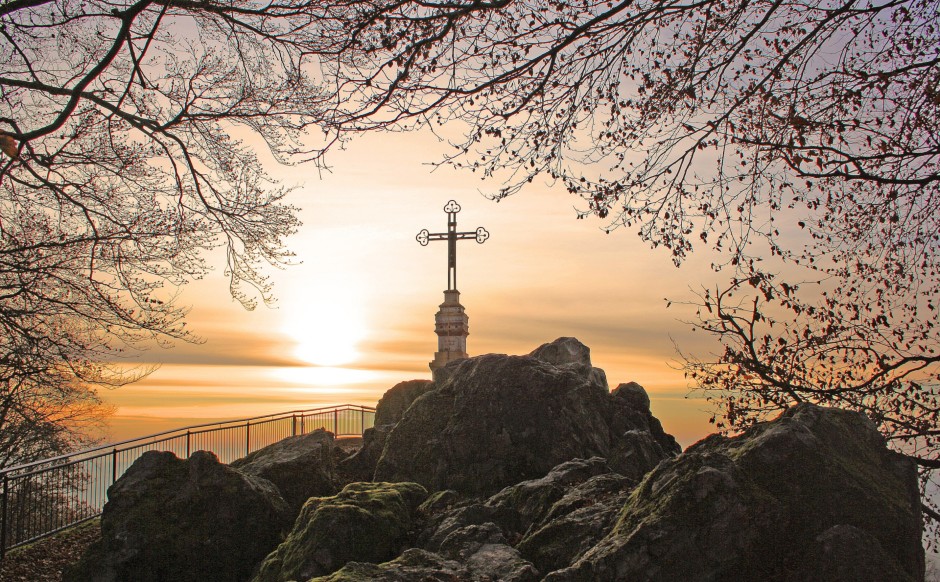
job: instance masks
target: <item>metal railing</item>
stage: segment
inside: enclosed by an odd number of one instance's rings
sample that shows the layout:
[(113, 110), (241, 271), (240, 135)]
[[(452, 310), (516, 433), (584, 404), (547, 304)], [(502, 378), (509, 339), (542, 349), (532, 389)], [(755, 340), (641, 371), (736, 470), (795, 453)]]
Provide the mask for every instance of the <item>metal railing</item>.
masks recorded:
[(201, 450), (214, 452), (224, 464), (288, 437), (302, 435), (323, 428), (338, 436), (360, 435), (374, 424), (375, 408), (355, 405), (340, 405), (180, 428), (135, 439), (112, 443), (70, 454), (20, 465), (0, 470), (0, 560), (6, 551), (31, 542), (100, 515), (107, 496), (107, 489), (146, 451), (170, 451), (182, 458), (188, 458), (191, 453)]

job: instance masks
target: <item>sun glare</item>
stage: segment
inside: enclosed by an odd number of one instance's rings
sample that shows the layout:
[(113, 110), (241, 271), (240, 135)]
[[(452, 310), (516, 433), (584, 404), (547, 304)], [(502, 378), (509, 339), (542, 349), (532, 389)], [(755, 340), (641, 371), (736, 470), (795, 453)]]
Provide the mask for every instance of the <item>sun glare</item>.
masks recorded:
[(375, 371), (353, 369), (338, 367), (305, 367), (281, 368), (275, 368), (271, 371), (279, 380), (305, 386), (305, 390), (319, 388), (328, 388), (330, 392), (335, 392), (337, 386), (365, 383), (372, 381), (379, 376)]
[(366, 336), (366, 328), (361, 309), (351, 297), (333, 293), (323, 294), (305, 300), (305, 308), (291, 313), (286, 319), (282, 329), (296, 343), (292, 354), (301, 361), (317, 366), (340, 366), (355, 361), (359, 356), (358, 344)]

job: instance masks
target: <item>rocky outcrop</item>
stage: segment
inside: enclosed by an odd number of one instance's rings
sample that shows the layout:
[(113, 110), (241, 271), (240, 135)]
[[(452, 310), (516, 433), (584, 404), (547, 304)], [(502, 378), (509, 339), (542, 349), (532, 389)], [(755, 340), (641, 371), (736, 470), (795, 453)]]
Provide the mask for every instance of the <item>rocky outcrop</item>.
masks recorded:
[(354, 561), (381, 562), (393, 559), (404, 549), (408, 534), (413, 525), (414, 512), (427, 496), (426, 489), (414, 483), (355, 483), (347, 486), (335, 496), (308, 499), (286, 540), (264, 559), (253, 582), (284, 582), (292, 580), (307, 580), (313, 577), (327, 575)]
[(342, 461), (339, 468), (343, 474), (348, 475), (350, 479), (364, 481), (372, 480), (376, 466), (381, 455), (388, 435), (414, 401), (434, 386), (429, 380), (412, 380), (402, 382), (389, 389), (377, 403), (374, 426), (364, 432), (362, 448)]
[(770, 580), (790, 581), (923, 580), (924, 558), (921, 543), (921, 522), (915, 470), (910, 460), (888, 450), (876, 429), (862, 414), (802, 404), (784, 413), (777, 421), (757, 425), (736, 438), (712, 436), (653, 470), (631, 494), (609, 534), (569, 567), (550, 573), (546, 581), (645, 580), (653, 581)]
[(794, 582), (923, 581), (924, 560), (915, 468), (905, 457), (889, 451), (875, 428), (862, 414), (801, 404), (772, 422), (760, 424), (734, 438), (711, 436), (677, 457), (664, 461), (637, 484), (635, 479), (612, 472), (603, 458), (577, 459), (563, 463), (541, 477), (513, 485), (483, 500), (448, 490), (431, 496), (418, 508), (425, 524), (411, 548), (394, 560), (377, 564), (351, 563), (324, 580), (418, 580), (602, 581), (627, 580), (700, 582), (721, 580)]
[(412, 403), (387, 438), (375, 471), (377, 481), (417, 481), (430, 490), (453, 489), (466, 494), (489, 495), (509, 485), (546, 474), (555, 465), (575, 458), (604, 457), (614, 471), (638, 479), (663, 459), (679, 453), (679, 446), (654, 420), (647, 407), (637, 407), (634, 399), (617, 397), (609, 392), (604, 374), (590, 365), (589, 349), (572, 338), (563, 338), (541, 347), (528, 356), (489, 355), (455, 361), (437, 371), (434, 387)]
[(89, 549), (78, 564), (63, 578), (68, 582), (163, 582), (169, 580), (180, 582), (234, 581), (247, 580), (256, 564), (276, 546), (287, 524), (288, 507), (271, 482), (243, 474), (220, 463), (213, 454), (201, 451), (182, 461), (170, 452), (146, 452), (108, 490), (108, 500), (101, 518), (101, 540)]
[(289, 437), (233, 462), (230, 466), (245, 474), (263, 478), (274, 484), (290, 507), (293, 515), (297, 514), (306, 500), (311, 497), (327, 496), (336, 493), (333, 453), (334, 439), (332, 434), (322, 428), (306, 435)]
[[(337, 494), (308, 499), (288, 536), (255, 570), (255, 582), (326, 580), (562, 582), (622, 580), (704, 582), (731, 580), (738, 582), (923, 582), (924, 562), (916, 472), (910, 460), (888, 449), (875, 427), (861, 414), (803, 404), (736, 437), (711, 436), (677, 456), (677, 446), (650, 411), (649, 395), (637, 383), (622, 384), (609, 393), (603, 372), (591, 367), (588, 349), (572, 338), (562, 338), (521, 357), (491, 355), (454, 362), (435, 371), (436, 382), (401, 383), (386, 395), (370, 453), (376, 476), (398, 482), (352, 483)], [(239, 463), (248, 476), (221, 465), (203, 452), (187, 462), (152, 452), (115, 485), (101, 525), (106, 536), (67, 580), (243, 580), (261, 547), (274, 548), (285, 505), (272, 483), (256, 475), (281, 480), (275, 468), (295, 455), (276, 449)], [(281, 488), (288, 492), (291, 478), (284, 476)]]
[(503, 573), (492, 579), (509, 579), (512, 571), (517, 576), (530, 576), (569, 565), (573, 559), (598, 542), (608, 533), (635, 481), (622, 476), (610, 473), (605, 460), (596, 458), (568, 461), (554, 468), (545, 476), (508, 487), (484, 501), (462, 500), (452, 491), (440, 493), (428, 499), (420, 508), (426, 519), (426, 525), (416, 541), (421, 548), (467, 564), (461, 556), (471, 555), (477, 549), (473, 541), (485, 541), (496, 555), (503, 556)]

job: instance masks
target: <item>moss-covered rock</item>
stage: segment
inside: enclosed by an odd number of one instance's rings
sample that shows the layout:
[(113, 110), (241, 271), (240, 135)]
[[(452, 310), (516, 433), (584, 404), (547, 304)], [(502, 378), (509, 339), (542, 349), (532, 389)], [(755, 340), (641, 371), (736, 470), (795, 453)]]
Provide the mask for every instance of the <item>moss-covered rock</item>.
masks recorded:
[(461, 502), (461, 498), (460, 494), (452, 490), (444, 490), (432, 493), (428, 497), (418, 508), (419, 512), (425, 515), (439, 513), (448, 509)]
[(772, 422), (757, 425), (736, 438), (708, 437), (677, 458), (663, 462), (634, 489), (611, 532), (572, 566), (546, 576), (549, 581), (641, 580), (656, 581), (799, 581), (817, 579), (821, 570), (833, 576), (829, 582), (856, 581), (857, 569), (839, 567), (869, 549), (885, 565), (878, 572), (892, 572), (891, 580), (923, 581), (924, 557), (921, 542), (921, 520), (914, 465), (906, 458), (888, 450), (874, 426), (862, 414), (801, 404)]
[(440, 553), (414, 548), (407, 550), (395, 560), (379, 564), (358, 562), (347, 563), (343, 568), (327, 576), (313, 578), (308, 582), (450, 582), (463, 581), (536, 582), (539, 578), (537, 570), (528, 562), (521, 558), (518, 552), (507, 544), (498, 528), (493, 523), (480, 526), (469, 526), (453, 533)]
[(266, 480), (245, 475), (223, 464), (211, 453), (200, 451), (183, 461), (169, 452), (151, 452), (143, 454), (108, 491), (109, 500), (101, 516), (101, 540), (90, 547), (81, 560), (68, 574), (68, 582), (114, 582), (123, 581), (146, 582), (205, 582), (209, 581), (234, 582), (248, 579), (254, 567), (280, 540), (283, 531), (289, 523), (287, 506), (273, 485)]
[(408, 549), (399, 557), (392, 561), (380, 564), (351, 562), (335, 573), (321, 577), (312, 578), (308, 582), (410, 582), (414, 581), (429, 582), (452, 582), (472, 579), (468, 570), (458, 562), (446, 559), (437, 554), (418, 549)]
[(254, 582), (285, 582), (291, 580), (303, 580), (332, 573), (351, 561), (379, 563), (390, 560), (400, 553), (408, 540), (417, 507), (426, 499), (427, 491), (416, 483), (354, 483), (347, 486), (335, 496), (308, 499), (286, 540), (263, 560)]

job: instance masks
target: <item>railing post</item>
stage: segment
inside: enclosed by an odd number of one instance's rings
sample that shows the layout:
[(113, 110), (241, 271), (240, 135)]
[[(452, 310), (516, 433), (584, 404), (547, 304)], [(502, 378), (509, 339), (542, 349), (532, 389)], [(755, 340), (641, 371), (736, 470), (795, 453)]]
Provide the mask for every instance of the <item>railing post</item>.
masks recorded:
[(363, 434), (365, 430), (365, 410), (364, 408), (360, 408), (360, 417), (361, 415), (360, 424), (360, 434)]
[(338, 410), (334, 409), (333, 413), (334, 429), (334, 435), (338, 437), (339, 436), (338, 417)]
[(187, 430), (186, 435), (186, 458), (188, 459), (191, 455), (191, 434), (190, 430)]
[(296, 414), (292, 414), (292, 427), (291, 436), (297, 436), (297, 423)]
[(0, 560), (2, 560), (5, 555), (7, 544), (7, 520), (8, 508), (9, 486), (9, 478), (7, 474), (4, 474), (3, 479), (3, 494), (2, 503), (0, 503)]
[(245, 456), (248, 456), (250, 453), (250, 421), (249, 421), (247, 422), (246, 423), (246, 451)]
[(112, 486), (116, 482), (117, 478), (118, 465), (117, 456), (118, 452), (116, 448), (112, 448)]

